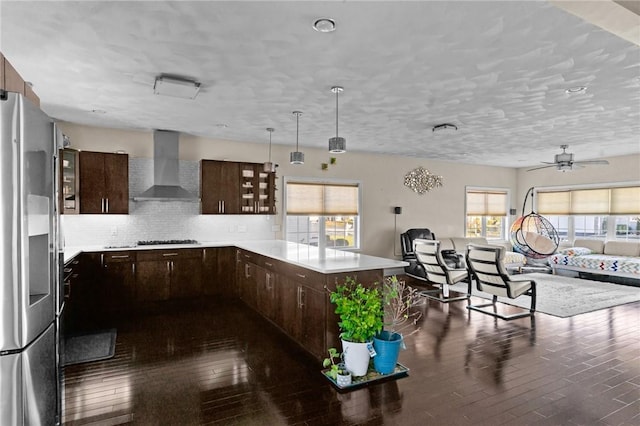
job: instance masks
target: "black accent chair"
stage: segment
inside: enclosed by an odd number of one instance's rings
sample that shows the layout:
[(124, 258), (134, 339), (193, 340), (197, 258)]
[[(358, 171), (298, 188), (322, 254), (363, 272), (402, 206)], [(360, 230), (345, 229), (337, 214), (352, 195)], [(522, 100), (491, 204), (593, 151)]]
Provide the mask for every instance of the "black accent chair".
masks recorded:
[(428, 228), (412, 228), (401, 234), (400, 233), (400, 238), (402, 254), (402, 260), (410, 263), (405, 268), (406, 275), (407, 275), (420, 280), (427, 281), (426, 274), (422, 265), (418, 261), (414, 249), (414, 240), (419, 239), (435, 240), (436, 239), (435, 235)]

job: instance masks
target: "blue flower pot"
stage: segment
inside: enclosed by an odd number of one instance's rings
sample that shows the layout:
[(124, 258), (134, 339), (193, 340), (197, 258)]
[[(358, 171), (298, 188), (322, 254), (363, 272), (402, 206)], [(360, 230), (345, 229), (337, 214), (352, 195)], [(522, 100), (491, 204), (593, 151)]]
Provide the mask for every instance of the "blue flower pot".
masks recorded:
[(374, 348), (376, 352), (376, 356), (374, 358), (374, 367), (377, 372), (381, 374), (391, 374), (395, 369), (399, 355), (399, 352), (402, 347), (403, 338), (401, 334), (397, 333), (391, 333), (387, 331), (381, 331), (374, 339)]

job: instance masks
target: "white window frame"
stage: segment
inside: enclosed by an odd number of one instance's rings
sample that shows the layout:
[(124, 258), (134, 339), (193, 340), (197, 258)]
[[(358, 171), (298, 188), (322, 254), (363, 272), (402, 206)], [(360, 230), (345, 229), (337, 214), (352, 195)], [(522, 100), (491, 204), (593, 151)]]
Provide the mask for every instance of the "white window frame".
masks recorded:
[[(358, 214), (355, 218), (354, 242), (353, 246), (347, 247), (331, 247), (332, 249), (348, 251), (359, 251), (362, 229), (362, 192), (363, 188), (362, 181), (358, 180), (330, 178), (302, 177), (294, 176), (283, 176), (283, 218), (284, 230), (283, 235), (286, 240), (287, 233), (287, 183), (306, 183), (315, 184), (338, 185), (355, 185), (358, 189)], [(320, 216), (318, 234), (321, 235), (326, 235), (326, 216)], [(319, 236), (318, 247), (324, 248), (325, 242)]]
[[(554, 186), (536, 187), (534, 190), (534, 210), (537, 211), (537, 196), (538, 192), (558, 191), (565, 191), (585, 189), (604, 189), (629, 186), (640, 186), (640, 181), (634, 181), (630, 182), (617, 182), (594, 184), (583, 184)], [(605, 238), (599, 237), (590, 237), (599, 240), (614, 240), (625, 241), (629, 239), (625, 238), (617, 238), (615, 220), (607, 220), (607, 226)], [(567, 241), (571, 242), (575, 241), (575, 215), (566, 215), (568, 223)], [(601, 216), (611, 218), (619, 217), (621, 215), (576, 215), (579, 216)], [(565, 216), (565, 215), (551, 215), (554, 216)], [(582, 238), (591, 238), (589, 237), (579, 237)], [(626, 217), (626, 215), (621, 216)]]
[[(488, 192), (501, 192), (506, 193), (506, 201), (504, 221), (501, 232), (502, 237), (497, 239), (491, 238), (492, 241), (509, 241), (510, 215), (511, 192), (509, 188), (499, 187), (471, 186), (465, 186), (464, 199), (464, 235), (467, 236), (467, 217), (468, 219), (467, 210), (467, 196), (469, 191)], [(489, 239), (486, 235), (486, 216), (482, 216), (482, 237)]]

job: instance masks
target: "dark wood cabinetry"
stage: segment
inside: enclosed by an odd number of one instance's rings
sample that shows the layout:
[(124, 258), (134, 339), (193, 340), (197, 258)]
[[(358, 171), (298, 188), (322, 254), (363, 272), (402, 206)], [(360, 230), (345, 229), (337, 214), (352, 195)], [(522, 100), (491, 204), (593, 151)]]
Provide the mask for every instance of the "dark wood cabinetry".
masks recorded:
[(81, 151), (79, 155), (79, 173), (80, 213), (113, 214), (127, 214), (129, 205), (128, 176), (128, 155), (85, 151)]
[(180, 249), (178, 250), (147, 250), (138, 252), (137, 257), (136, 278), (136, 301), (141, 302), (149, 302), (173, 299), (195, 297), (202, 294), (202, 249)]
[(236, 270), (235, 261), (236, 247), (210, 247), (203, 249), (202, 260), (202, 294), (206, 296), (222, 295), (226, 296), (237, 295), (236, 288)]
[(201, 204), (202, 214), (236, 214), (240, 213), (240, 208), (239, 195), (240, 191), (239, 168), (239, 163), (235, 162), (231, 162), (207, 160), (201, 160)]
[(205, 160), (201, 160), (201, 188), (202, 214), (275, 214), (275, 173), (263, 172), (263, 164)]
[(176, 299), (197, 298), (203, 296), (236, 296), (282, 330), (317, 359), (325, 358), (328, 347), (339, 347), (337, 319), (328, 293), (349, 276), (366, 285), (382, 281), (382, 270), (375, 270), (326, 274), (235, 247), (191, 248), (145, 250), (109, 251), (83, 254), (67, 267), (66, 276), (71, 277), (65, 285), (69, 294), (67, 316), (81, 326), (88, 324), (100, 314), (147, 307), (160, 307), (159, 302)]
[(101, 252), (101, 264), (102, 274), (100, 278), (102, 283), (97, 297), (102, 301), (103, 309), (110, 312), (126, 310), (130, 309), (134, 299), (135, 289), (135, 281), (136, 253), (132, 251)]

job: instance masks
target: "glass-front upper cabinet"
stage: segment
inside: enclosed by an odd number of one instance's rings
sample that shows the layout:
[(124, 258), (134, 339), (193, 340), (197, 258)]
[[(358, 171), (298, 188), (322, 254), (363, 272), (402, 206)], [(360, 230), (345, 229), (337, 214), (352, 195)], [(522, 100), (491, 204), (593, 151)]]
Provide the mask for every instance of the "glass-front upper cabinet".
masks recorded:
[(61, 172), (60, 176), (61, 180), (60, 187), (61, 206), (60, 211), (64, 214), (79, 214), (79, 182), (78, 151), (71, 149), (63, 149), (60, 157), (61, 163)]

